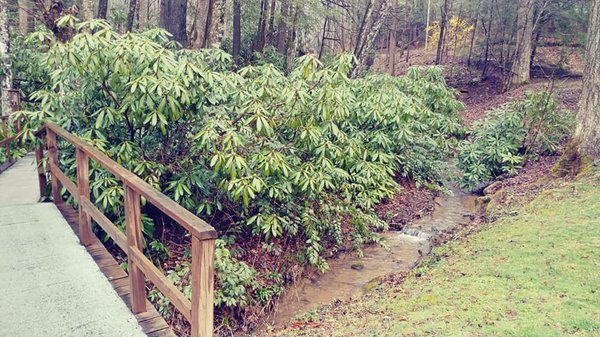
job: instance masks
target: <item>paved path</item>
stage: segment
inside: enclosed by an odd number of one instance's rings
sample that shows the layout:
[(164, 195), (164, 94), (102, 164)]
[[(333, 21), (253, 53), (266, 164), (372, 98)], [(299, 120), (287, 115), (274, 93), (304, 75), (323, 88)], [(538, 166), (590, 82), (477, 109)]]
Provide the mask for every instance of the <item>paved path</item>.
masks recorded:
[(36, 203), (39, 198), (35, 169), (28, 155), (0, 175), (0, 297), (0, 336), (14, 337), (23, 336), (88, 336), (92, 337), (109, 336), (145, 336), (135, 318), (104, 276), (53, 203)]
[(35, 155), (29, 154), (19, 160), (8, 169), (0, 175), (0, 206), (7, 205), (33, 204), (38, 202), (40, 198), (37, 171), (35, 164)]

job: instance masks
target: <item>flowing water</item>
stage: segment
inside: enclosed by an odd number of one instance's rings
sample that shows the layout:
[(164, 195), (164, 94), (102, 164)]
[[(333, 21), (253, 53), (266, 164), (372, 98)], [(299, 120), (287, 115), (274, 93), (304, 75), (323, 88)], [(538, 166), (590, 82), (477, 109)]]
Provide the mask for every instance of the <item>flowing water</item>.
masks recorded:
[(468, 221), (475, 209), (475, 196), (463, 192), (456, 188), (452, 188), (452, 195), (435, 199), (438, 205), (432, 214), (406, 226), (402, 231), (390, 231), (383, 234), (389, 249), (389, 251), (378, 245), (369, 246), (364, 249), (364, 257), (360, 258), (354, 254), (349, 254), (328, 262), (330, 268), (325, 274), (316, 274), (293, 284), (280, 299), (277, 309), (266, 323), (272, 326), (281, 326), (287, 324), (296, 315), (316, 308), (320, 305), (329, 303), (337, 299), (345, 299), (362, 294), (369, 283), (377, 280), (387, 274), (408, 271), (416, 266), (420, 261), (422, 256), (428, 254), (431, 249), (431, 241), (436, 235), (440, 234)]

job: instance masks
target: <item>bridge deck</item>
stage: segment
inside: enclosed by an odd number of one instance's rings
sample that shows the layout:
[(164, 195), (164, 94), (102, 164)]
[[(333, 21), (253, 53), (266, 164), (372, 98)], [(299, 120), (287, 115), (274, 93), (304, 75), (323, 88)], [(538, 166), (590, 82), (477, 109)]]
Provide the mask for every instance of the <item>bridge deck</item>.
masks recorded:
[(68, 205), (58, 207), (50, 203), (36, 203), (39, 198), (36, 173), (32, 156), (26, 156), (0, 175), (0, 291), (3, 297), (0, 307), (0, 336), (174, 336), (169, 327), (148, 302), (148, 312), (136, 315), (132, 314), (126, 303), (129, 292), (127, 275), (97, 239), (88, 248), (82, 246), (71, 227), (76, 227), (77, 213)]

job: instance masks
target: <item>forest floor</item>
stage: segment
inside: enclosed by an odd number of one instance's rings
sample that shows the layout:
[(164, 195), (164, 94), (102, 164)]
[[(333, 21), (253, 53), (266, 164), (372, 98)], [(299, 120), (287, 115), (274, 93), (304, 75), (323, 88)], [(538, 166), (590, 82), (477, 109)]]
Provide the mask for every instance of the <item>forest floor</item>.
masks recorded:
[[(504, 198), (503, 213), (498, 221), (479, 226), (475, 233), (470, 227), (464, 236), (436, 248), (431, 257), (407, 275), (392, 275), (365, 296), (345, 302), (336, 302), (301, 316), (296, 324), (274, 334), (280, 336), (407, 336), (424, 335), (465, 336), (594, 336), (600, 335), (600, 299), (598, 285), (600, 281), (600, 256), (597, 251), (600, 241), (600, 168), (594, 167), (575, 179), (551, 179), (547, 169), (544, 176), (530, 181), (510, 182), (494, 191), (489, 197), (493, 200), (510, 193), (514, 196), (509, 203)], [(538, 167), (534, 172), (544, 171)]]
[(559, 108), (565, 110), (576, 111), (582, 84), (581, 78), (575, 75), (553, 80), (543, 77), (533, 77), (531, 82), (518, 88), (505, 92), (499, 90), (502, 86), (500, 82), (496, 77), (490, 78), (476, 85), (472, 85), (463, 80), (455, 80), (449, 83), (461, 92), (458, 99), (465, 104), (465, 109), (461, 112), (464, 124), (470, 126), (473, 122), (481, 119), (485, 117), (487, 111), (500, 106), (508, 102), (522, 98), (525, 92), (530, 91), (553, 91), (557, 96), (559, 104)]
[[(532, 90), (551, 91), (557, 95), (561, 108), (576, 112), (581, 86), (581, 79), (584, 69), (584, 65), (581, 48), (569, 48), (540, 46), (537, 51), (535, 64), (531, 72), (531, 83), (503, 93), (503, 85), (497, 70), (491, 64), (483, 78), (481, 69), (475, 66), (468, 67), (463, 57), (446, 56), (443, 65), (448, 84), (460, 92), (458, 99), (465, 104), (465, 109), (461, 112), (464, 124), (470, 126), (475, 121), (485, 117), (485, 112), (498, 107), (507, 102), (521, 98), (525, 92)], [(419, 46), (410, 50), (408, 61), (406, 57), (406, 52), (402, 51), (396, 56), (395, 75), (403, 76), (409, 67), (435, 65), (435, 49), (427, 50)], [(379, 71), (388, 72), (388, 66), (387, 51), (384, 49), (377, 55), (374, 66)]]

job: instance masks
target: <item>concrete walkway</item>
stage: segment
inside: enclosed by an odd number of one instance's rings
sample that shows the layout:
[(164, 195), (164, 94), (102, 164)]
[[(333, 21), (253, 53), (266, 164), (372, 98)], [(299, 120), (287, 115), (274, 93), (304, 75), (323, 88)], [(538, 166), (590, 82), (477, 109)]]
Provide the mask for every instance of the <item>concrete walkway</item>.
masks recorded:
[(0, 175), (0, 206), (7, 205), (33, 204), (38, 202), (40, 198), (36, 164), (34, 154), (28, 154), (19, 160), (8, 169)]
[(35, 169), (31, 162), (31, 157), (26, 157), (0, 175), (0, 292), (2, 296), (0, 308), (0, 336), (14, 337), (23, 336), (124, 336), (145, 336), (137, 321), (77, 238), (54, 204), (48, 203), (36, 203), (39, 198)]

